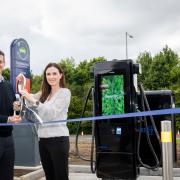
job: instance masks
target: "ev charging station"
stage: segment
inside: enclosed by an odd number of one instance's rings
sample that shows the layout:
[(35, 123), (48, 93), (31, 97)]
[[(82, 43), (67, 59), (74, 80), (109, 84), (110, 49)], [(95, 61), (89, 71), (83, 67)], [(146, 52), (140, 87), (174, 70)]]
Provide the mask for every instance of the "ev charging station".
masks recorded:
[[(159, 165), (162, 166), (162, 154), (160, 146), (155, 134), (155, 133), (150, 120), (150, 117), (146, 117), (147, 119), (147, 127), (143, 124), (141, 130), (140, 128), (141, 138), (141, 144), (139, 152), (140, 156), (141, 154), (141, 159), (143, 163), (149, 165), (149, 166), (153, 166), (156, 164), (155, 159), (153, 156), (152, 150), (149, 146), (147, 139), (146, 132), (146, 128), (148, 131), (149, 136), (152, 146), (154, 152), (155, 152), (160, 163)], [(156, 110), (174, 108), (175, 106), (174, 93), (170, 90), (154, 90), (152, 91), (145, 91), (146, 96), (151, 110)], [(172, 134), (172, 138), (173, 164), (174, 168), (175, 166), (177, 161), (176, 152), (176, 130), (175, 115), (171, 114), (172, 115), (165, 115), (153, 116), (155, 124), (155, 125), (159, 134), (161, 134), (161, 121), (165, 120), (169, 120), (171, 122)], [(138, 107), (140, 111), (143, 111), (141, 100), (139, 92), (138, 93)]]
[[(18, 166), (35, 166), (40, 165), (40, 161), (38, 149), (38, 140), (33, 129), (34, 127), (30, 125), (28, 126), (24, 126), (20, 125), (22, 126), (14, 126), (13, 135), (14, 135), (15, 147), (15, 165)], [(14, 91), (17, 93), (17, 84), (16, 79), (17, 75), (21, 73), (25, 76), (26, 80), (26, 88), (30, 93), (30, 51), (28, 43), (24, 39), (20, 38), (21, 39), (15, 39), (11, 44), (10, 50), (11, 54), (11, 72), (10, 76), (11, 82), (13, 86)]]
[(139, 84), (140, 92), (137, 92), (137, 83), (135, 77), (140, 72), (140, 68), (138, 64), (134, 64), (132, 60), (116, 60), (104, 62), (99, 62), (94, 65), (93, 70), (94, 79), (95, 83), (94, 88), (94, 116), (108, 116), (108, 119), (95, 121), (94, 126), (94, 130), (96, 149), (96, 173), (98, 178), (102, 178), (102, 180), (113, 180), (128, 179), (135, 180), (139, 174), (139, 167), (142, 166), (152, 170), (157, 170), (158, 167), (162, 166), (162, 153), (161, 144), (159, 136), (161, 133), (161, 129), (160, 125), (162, 120), (171, 120), (172, 134), (173, 165), (176, 166), (176, 142), (175, 119), (174, 115), (163, 115), (143, 117), (119, 118), (114, 119), (110, 117), (114, 115), (135, 112), (166, 109), (175, 107), (173, 92), (168, 90), (144, 91), (141, 85)]
[(96, 171), (97, 177), (104, 179), (136, 179), (139, 173), (139, 168), (138, 164), (136, 148), (137, 140), (137, 127), (138, 119), (133, 117), (131, 118), (111, 119), (111, 115), (114, 115), (126, 113), (136, 112), (137, 106), (137, 94), (134, 85), (134, 74), (139, 74), (139, 68), (138, 64), (134, 64), (132, 60), (112, 60), (114, 61), (100, 62), (95, 64), (93, 68), (94, 80), (95, 80), (94, 95), (95, 116), (110, 116), (105, 120), (101, 120), (95, 121), (95, 133), (96, 155)]

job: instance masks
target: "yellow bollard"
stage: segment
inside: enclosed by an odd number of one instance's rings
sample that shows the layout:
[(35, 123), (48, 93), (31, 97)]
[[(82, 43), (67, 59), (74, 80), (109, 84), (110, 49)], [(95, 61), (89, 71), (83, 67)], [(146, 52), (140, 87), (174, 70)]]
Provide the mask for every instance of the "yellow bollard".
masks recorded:
[(162, 166), (163, 176), (163, 180), (173, 180), (173, 163), (172, 146), (172, 136), (171, 121), (161, 121), (161, 134), (162, 150), (162, 162), (163, 168)]

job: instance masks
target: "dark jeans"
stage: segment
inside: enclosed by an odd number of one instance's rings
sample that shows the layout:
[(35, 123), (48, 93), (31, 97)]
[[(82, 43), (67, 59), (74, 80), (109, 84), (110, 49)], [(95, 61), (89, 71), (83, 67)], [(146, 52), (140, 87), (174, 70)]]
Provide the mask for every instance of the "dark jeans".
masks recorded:
[(15, 157), (14, 144), (13, 137), (11, 136), (7, 137), (0, 137), (0, 180), (13, 180), (14, 162)]
[(46, 180), (69, 180), (68, 175), (68, 165), (69, 147), (69, 137), (55, 137), (51, 138), (40, 138), (39, 145), (39, 149), (40, 153), (41, 161), (44, 171), (45, 172)]

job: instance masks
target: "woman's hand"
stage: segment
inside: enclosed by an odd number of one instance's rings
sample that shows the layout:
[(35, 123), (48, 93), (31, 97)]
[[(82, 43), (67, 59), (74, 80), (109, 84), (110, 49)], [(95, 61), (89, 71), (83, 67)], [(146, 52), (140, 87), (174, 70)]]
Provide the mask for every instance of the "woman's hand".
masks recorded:
[(30, 102), (34, 104), (36, 102), (36, 98), (35, 100), (30, 93), (27, 93), (29, 92), (25, 89), (24, 89), (20, 91), (20, 93), (22, 96), (23, 97)]

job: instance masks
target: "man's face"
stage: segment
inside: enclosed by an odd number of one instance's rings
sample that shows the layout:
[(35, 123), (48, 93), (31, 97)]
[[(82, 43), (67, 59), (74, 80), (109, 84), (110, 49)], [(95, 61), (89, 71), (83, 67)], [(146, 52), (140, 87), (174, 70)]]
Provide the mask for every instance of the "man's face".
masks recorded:
[(1, 74), (5, 66), (5, 63), (4, 56), (0, 55), (0, 72)]

